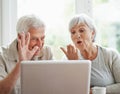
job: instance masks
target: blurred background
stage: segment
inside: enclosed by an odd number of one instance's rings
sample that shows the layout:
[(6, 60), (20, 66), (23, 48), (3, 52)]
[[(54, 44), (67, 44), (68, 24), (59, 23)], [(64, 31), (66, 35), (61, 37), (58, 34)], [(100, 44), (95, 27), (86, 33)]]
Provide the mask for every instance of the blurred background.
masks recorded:
[(24, 15), (33, 14), (34, 14), (40, 17), (45, 22), (46, 26), (46, 36), (45, 41), (46, 45), (52, 46), (51, 47), (54, 53), (54, 55), (56, 59), (60, 59), (62, 58), (64, 54), (63, 53), (60, 49), (60, 47), (66, 47), (66, 45), (72, 43), (70, 37), (68, 29), (68, 25), (70, 18), (74, 16), (75, 14), (84, 13), (85, 13), (90, 16), (93, 17), (94, 20), (98, 30), (96, 39), (96, 43), (97, 43), (103, 46), (108, 47), (114, 48), (118, 50), (120, 52), (120, 6), (120, 0), (0, 0), (0, 26), (0, 46), (8, 44), (14, 40), (17, 37), (16, 32), (16, 23), (19, 18)]

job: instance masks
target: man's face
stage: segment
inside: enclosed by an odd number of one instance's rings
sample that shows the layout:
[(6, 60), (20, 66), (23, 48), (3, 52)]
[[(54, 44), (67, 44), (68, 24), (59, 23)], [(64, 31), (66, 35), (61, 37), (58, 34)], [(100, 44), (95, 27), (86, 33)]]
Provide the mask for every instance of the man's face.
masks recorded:
[(39, 54), (41, 49), (43, 48), (45, 35), (45, 28), (44, 27), (40, 27), (36, 29), (34, 28), (30, 28), (28, 32), (30, 33), (30, 42), (28, 47), (30, 51), (31, 50), (36, 46), (40, 47), (39, 48), (37, 52), (34, 54), (37, 55)]

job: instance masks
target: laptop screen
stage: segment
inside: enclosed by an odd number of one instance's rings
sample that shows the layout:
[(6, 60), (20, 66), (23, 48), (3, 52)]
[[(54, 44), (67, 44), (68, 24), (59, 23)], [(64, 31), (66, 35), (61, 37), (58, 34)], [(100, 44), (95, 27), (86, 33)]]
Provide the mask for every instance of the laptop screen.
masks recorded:
[(21, 64), (21, 94), (89, 94), (90, 82), (90, 76), (91, 66), (91, 62), (87, 60), (46, 60), (48, 61), (45, 60), (41, 61), (23, 61)]

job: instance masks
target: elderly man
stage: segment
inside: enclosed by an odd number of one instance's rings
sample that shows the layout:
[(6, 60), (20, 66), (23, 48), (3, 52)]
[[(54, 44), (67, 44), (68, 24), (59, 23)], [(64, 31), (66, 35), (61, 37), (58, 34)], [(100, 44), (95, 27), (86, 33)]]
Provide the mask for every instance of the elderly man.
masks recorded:
[(44, 46), (45, 30), (45, 26), (43, 22), (38, 18), (32, 15), (28, 15), (20, 18), (17, 24), (17, 27), (16, 27), (18, 34), (18, 38), (13, 41), (9, 46), (5, 47), (1, 47), (0, 50), (0, 94), (19, 94), (20, 92), (20, 81), (19, 77), (20, 71), (20, 65), (21, 61), (26, 60), (49, 60), (53, 59), (53, 56), (50, 48), (46, 46)]

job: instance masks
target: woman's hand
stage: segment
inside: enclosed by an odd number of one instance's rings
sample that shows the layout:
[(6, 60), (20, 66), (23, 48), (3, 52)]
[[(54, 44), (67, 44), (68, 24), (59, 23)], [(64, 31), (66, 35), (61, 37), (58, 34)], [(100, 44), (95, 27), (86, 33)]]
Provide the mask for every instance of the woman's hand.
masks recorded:
[(69, 60), (78, 60), (79, 58), (78, 54), (78, 50), (73, 46), (70, 44), (71, 45), (67, 45), (67, 51), (65, 48), (61, 47), (61, 49)]
[(19, 57), (19, 61), (26, 60), (31, 60), (32, 58), (39, 48), (36, 46), (31, 50), (28, 49), (30, 38), (30, 33), (28, 32), (25, 36), (25, 33), (23, 32), (19, 34), (18, 35), (18, 51)]

